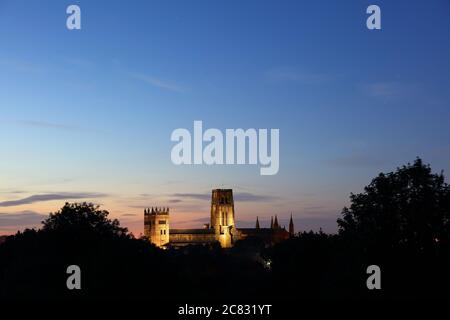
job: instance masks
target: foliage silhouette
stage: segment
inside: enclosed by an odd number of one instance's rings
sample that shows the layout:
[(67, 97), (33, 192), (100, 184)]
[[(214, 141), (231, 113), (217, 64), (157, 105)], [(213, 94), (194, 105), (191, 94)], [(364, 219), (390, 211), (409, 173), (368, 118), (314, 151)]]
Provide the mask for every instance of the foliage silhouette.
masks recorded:
[(339, 234), (370, 247), (386, 250), (400, 247), (419, 252), (427, 252), (444, 248), (448, 248), (450, 232), (450, 188), (444, 181), (443, 173), (439, 174), (433, 174), (429, 165), (424, 165), (421, 159), (417, 158), (414, 163), (398, 168), (396, 172), (386, 174), (382, 173), (371, 182), (365, 189), (364, 193), (351, 195), (351, 206), (342, 210), (343, 217), (338, 220)]
[[(144, 238), (136, 239), (115, 220), (108, 219), (108, 212), (92, 204), (83, 203), (65, 204), (61, 210), (50, 215), (39, 230), (27, 230), (8, 237), (0, 246), (0, 299), (119, 299), (186, 302), (199, 300), (225, 303), (229, 301), (257, 301), (296, 300), (318, 298), (344, 299), (449, 298), (450, 276), (449, 214), (450, 210), (449, 186), (445, 183), (443, 174), (433, 174), (430, 167), (418, 159), (414, 163), (402, 167), (391, 173), (381, 174), (370, 183), (361, 194), (352, 194), (350, 208), (344, 208), (338, 221), (339, 233), (334, 235), (310, 232), (301, 232), (285, 241), (270, 247), (256, 237), (237, 242), (233, 248), (225, 250), (216, 244), (164, 250), (157, 248)], [(67, 290), (66, 285), (66, 267), (73, 264), (79, 265), (82, 271), (82, 290)], [(366, 268), (372, 264), (380, 265), (382, 272), (382, 290), (368, 290), (366, 286)]]
[(120, 223), (117, 219), (111, 220), (107, 218), (109, 214), (107, 210), (99, 210), (99, 206), (84, 202), (85, 203), (66, 203), (61, 210), (55, 213), (51, 213), (47, 219), (42, 222), (43, 226), (42, 231), (54, 231), (63, 233), (67, 233), (94, 234), (100, 236), (128, 236), (127, 232), (128, 232), (127, 228), (120, 227)]

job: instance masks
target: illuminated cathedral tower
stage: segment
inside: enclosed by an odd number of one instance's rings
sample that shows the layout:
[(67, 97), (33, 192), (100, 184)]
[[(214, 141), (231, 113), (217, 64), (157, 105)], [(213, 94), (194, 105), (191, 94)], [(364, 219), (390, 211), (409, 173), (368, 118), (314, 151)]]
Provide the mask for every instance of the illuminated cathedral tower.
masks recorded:
[(169, 243), (169, 208), (152, 208), (144, 209), (144, 234), (150, 241), (152, 243), (159, 247), (161, 247)]
[(214, 230), (217, 238), (223, 247), (227, 248), (233, 246), (233, 238), (236, 234), (235, 222), (235, 218), (234, 203), (232, 189), (216, 189), (212, 191), (211, 212), (211, 223), (210, 227)]
[(144, 210), (144, 234), (152, 244), (162, 248), (173, 247), (181, 247), (189, 245), (207, 245), (220, 243), (221, 247), (226, 248), (232, 247), (236, 242), (250, 237), (261, 239), (265, 244), (270, 245), (283, 241), (294, 235), (294, 228), (292, 216), (289, 225), (289, 233), (285, 228), (280, 226), (277, 215), (271, 218), (271, 228), (261, 228), (258, 217), (257, 216), (255, 228), (236, 228), (235, 221), (235, 212), (233, 194), (232, 189), (213, 189), (211, 199), (210, 224), (206, 224), (204, 228), (198, 229), (177, 229), (173, 228), (169, 229), (169, 208), (151, 208)]

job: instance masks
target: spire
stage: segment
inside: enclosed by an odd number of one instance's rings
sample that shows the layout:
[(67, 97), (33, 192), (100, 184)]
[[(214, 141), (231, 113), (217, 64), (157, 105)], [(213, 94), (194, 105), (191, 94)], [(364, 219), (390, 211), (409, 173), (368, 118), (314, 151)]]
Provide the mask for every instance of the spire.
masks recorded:
[(292, 212), (291, 215), (289, 225), (289, 232), (290, 236), (293, 236), (295, 232), (294, 231), (294, 225), (293, 221)]
[(273, 229), (273, 218), (271, 215), (271, 219), (270, 228)]
[(274, 221), (273, 228), (278, 229), (279, 227), (277, 216), (276, 214), (275, 216), (275, 220)]
[(258, 217), (257, 215), (256, 223), (256, 227), (254, 228), (259, 229), (260, 229), (260, 226)]

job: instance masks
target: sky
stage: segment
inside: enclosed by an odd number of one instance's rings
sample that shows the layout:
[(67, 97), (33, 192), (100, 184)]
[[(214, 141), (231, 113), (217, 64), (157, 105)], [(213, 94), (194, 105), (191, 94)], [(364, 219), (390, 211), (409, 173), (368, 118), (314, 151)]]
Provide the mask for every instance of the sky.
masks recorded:
[[(48, 213), (57, 211), (67, 201), (87, 201), (100, 205), (136, 235), (143, 233), (143, 209), (152, 206), (170, 207), (172, 227), (200, 227), (209, 220), (211, 189), (232, 188), (234, 192), (237, 226), (251, 227), (258, 215), (262, 226), (268, 226), (271, 216), (277, 215), (282, 225), (287, 225), (292, 212), (297, 231), (322, 229), (327, 232), (337, 232), (336, 221), (343, 207), (349, 204), (349, 193), (359, 193), (380, 172), (389, 172), (419, 156), (437, 172), (450, 172), (450, 18), (450, 2), (443, 0), (421, 1), (146, 1), (46, 1), (0, 1), (0, 234), (10, 234), (25, 228), (38, 227)], [(175, 143), (170, 140), (171, 132), (179, 127), (193, 130), (194, 120), (202, 120), (204, 128), (280, 129), (280, 169), (277, 175), (261, 176), (256, 165), (174, 166), (169, 155)], [(71, 3), (81, 7), (81, 30), (68, 30), (66, 9)], [(381, 30), (368, 30), (366, 7), (376, 3), (381, 9)]]

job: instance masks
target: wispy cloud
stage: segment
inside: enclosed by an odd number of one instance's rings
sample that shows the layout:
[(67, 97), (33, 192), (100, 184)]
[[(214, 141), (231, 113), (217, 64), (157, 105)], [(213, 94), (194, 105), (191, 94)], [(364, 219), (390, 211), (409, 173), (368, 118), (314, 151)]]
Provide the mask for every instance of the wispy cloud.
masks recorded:
[(106, 194), (98, 193), (80, 193), (64, 192), (62, 193), (54, 193), (34, 195), (24, 198), (20, 199), (0, 202), (0, 207), (6, 207), (22, 205), (26, 204), (30, 204), (38, 202), (57, 200), (83, 199), (97, 198), (106, 196)]
[(17, 227), (17, 228), (26, 226), (37, 225), (42, 221), (47, 218), (47, 216), (34, 211), (26, 210), (22, 211), (13, 213), (6, 213), (0, 212), (0, 225), (2, 228), (7, 227)]
[(139, 73), (129, 73), (129, 74), (132, 78), (140, 80), (155, 87), (180, 93), (186, 92), (186, 89), (178, 85), (171, 83), (165, 81), (155, 77)]
[(236, 201), (249, 202), (263, 202), (276, 200), (279, 198), (278, 197), (270, 195), (264, 195), (256, 194), (245, 192), (241, 192), (239, 193), (235, 193), (234, 197)]
[(137, 216), (137, 214), (127, 213), (126, 214), (122, 214), (121, 216), (126, 217), (133, 217)]

